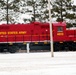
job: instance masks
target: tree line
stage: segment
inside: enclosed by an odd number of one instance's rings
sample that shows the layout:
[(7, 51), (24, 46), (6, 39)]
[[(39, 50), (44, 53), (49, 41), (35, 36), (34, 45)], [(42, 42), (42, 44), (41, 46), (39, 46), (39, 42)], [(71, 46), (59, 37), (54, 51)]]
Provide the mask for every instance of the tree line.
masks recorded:
[[(30, 14), (31, 16), (31, 18), (28, 18), (25, 16), (25, 18), (23, 18), (23, 22), (25, 23), (34, 21), (47, 22), (49, 21), (48, 8), (48, 0), (0, 0), (0, 22), (3, 22), (1, 21), (8, 23), (20, 23), (19, 17), (23, 14), (28, 14), (28, 17), (29, 17)], [(69, 27), (76, 26), (76, 4), (75, 6), (73, 0), (53, 0), (53, 1), (51, 0), (50, 4), (51, 6), (52, 20), (53, 21), (66, 21), (67, 25), (67, 27)]]

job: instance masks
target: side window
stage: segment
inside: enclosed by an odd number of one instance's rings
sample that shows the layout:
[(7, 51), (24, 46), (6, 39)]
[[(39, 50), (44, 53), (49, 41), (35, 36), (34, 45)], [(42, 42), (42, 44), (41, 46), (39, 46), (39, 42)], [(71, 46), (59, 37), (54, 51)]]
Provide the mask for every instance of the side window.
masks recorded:
[(59, 26), (57, 28), (57, 32), (63, 32), (63, 27)]

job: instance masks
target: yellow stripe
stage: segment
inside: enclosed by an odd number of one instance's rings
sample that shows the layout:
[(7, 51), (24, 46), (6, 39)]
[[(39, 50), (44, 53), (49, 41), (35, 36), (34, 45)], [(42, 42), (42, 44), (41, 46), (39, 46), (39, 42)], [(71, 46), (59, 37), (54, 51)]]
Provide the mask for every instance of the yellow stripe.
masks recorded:
[(38, 44), (38, 42), (35, 42), (35, 44)]
[(62, 43), (64, 42), (59, 42)]
[(44, 44), (47, 44), (49, 42), (44, 42)]
[(11, 43), (10, 41), (9, 45), (13, 45), (12, 41)]
[(25, 42), (22, 44), (26, 44), (26, 42)]

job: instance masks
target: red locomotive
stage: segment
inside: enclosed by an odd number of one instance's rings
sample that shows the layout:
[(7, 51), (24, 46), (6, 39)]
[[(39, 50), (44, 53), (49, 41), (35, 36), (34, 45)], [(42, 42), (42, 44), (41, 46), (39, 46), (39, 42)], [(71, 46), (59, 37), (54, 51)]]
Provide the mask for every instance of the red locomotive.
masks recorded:
[[(30, 50), (41, 50), (43, 49), (50, 50), (50, 42), (49, 44), (50, 40), (50, 36), (49, 23), (31, 22), (33, 23), (21, 24), (4, 24), (0, 25), (0, 52), (2, 52), (7, 51), (11, 53), (15, 53), (16, 51), (20, 49), (25, 49), (26, 51), (26, 44), (29, 43), (30, 43)], [(61, 50), (75, 50), (76, 48), (75, 44), (76, 40), (76, 30), (71, 30), (66, 28), (66, 23), (64, 22), (58, 22), (56, 23), (52, 23), (53, 27), (53, 31), (52, 29), (53, 33), (54, 46), (54, 50), (56, 51)]]

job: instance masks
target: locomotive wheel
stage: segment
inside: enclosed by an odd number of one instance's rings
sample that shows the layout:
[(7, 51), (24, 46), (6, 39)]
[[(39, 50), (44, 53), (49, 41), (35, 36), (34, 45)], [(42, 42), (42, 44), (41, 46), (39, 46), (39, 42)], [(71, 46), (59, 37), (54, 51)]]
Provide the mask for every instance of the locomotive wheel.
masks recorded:
[(76, 47), (75, 46), (71, 48), (73, 49), (71, 50), (76, 51)]
[(72, 50), (75, 51), (76, 51), (76, 43), (72, 44)]
[(15, 53), (16, 51), (16, 49), (14, 45), (13, 47), (9, 47), (9, 52), (11, 53)]
[(60, 51), (60, 44), (59, 43), (55, 43), (54, 46), (54, 51)]

